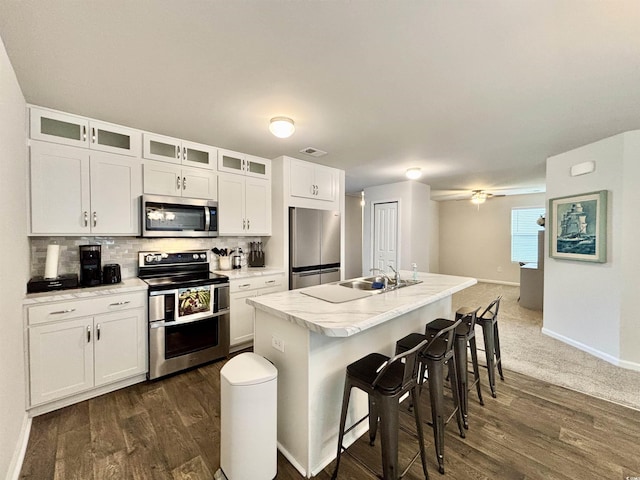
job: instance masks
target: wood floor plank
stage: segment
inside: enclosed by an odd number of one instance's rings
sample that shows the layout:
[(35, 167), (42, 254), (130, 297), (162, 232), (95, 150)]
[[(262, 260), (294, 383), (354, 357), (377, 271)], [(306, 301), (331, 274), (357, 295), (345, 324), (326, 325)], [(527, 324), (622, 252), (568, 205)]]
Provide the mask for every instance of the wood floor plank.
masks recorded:
[(132, 416), (123, 420), (122, 425), (123, 433), (127, 447), (127, 464), (128, 478), (139, 480), (172, 480), (168, 466), (164, 459), (164, 456), (159, 449), (159, 442), (149, 414), (147, 411), (140, 414)]
[(91, 449), (91, 434), (88, 425), (83, 427), (63, 433), (58, 438), (58, 447), (56, 459), (54, 480), (93, 480), (93, 461)]
[(197, 456), (184, 464), (176, 468), (172, 472), (173, 480), (213, 480), (213, 473), (209, 470), (207, 466), (200, 456)]

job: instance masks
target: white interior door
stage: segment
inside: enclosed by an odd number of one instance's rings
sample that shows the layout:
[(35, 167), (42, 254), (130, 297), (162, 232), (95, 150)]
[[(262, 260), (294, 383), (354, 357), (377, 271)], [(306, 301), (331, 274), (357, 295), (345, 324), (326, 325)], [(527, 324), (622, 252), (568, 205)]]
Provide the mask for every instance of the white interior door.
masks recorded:
[(384, 271), (390, 271), (389, 266), (397, 270), (398, 260), (398, 250), (397, 246), (398, 240), (398, 202), (374, 203), (374, 230), (373, 249), (374, 253), (373, 266)]

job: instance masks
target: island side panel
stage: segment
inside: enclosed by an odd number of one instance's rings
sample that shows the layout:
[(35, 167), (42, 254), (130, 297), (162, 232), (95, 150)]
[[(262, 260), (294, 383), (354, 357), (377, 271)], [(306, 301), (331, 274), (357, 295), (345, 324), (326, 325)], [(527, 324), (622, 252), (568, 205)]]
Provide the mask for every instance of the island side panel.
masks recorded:
[[(329, 337), (310, 331), (309, 368), (309, 449), (311, 476), (315, 476), (336, 457), (340, 412), (344, 385), (346, 366), (370, 353), (377, 352), (390, 356), (394, 354), (396, 341), (412, 332), (424, 333), (425, 324), (436, 318), (451, 318), (451, 296), (447, 296), (432, 303), (349, 337)], [(347, 427), (351, 425), (368, 413), (367, 395), (353, 388), (351, 397)], [(344, 445), (348, 446), (368, 430), (368, 422), (364, 422), (345, 439)]]
[[(310, 477), (309, 462), (309, 425), (308, 421), (309, 407), (308, 385), (309, 363), (309, 330), (284, 319), (272, 315), (259, 309), (255, 309), (254, 352), (270, 360), (278, 370), (277, 386), (277, 429), (278, 449), (302, 475)], [(284, 346), (284, 352), (275, 349), (272, 345), (273, 336), (282, 341)]]

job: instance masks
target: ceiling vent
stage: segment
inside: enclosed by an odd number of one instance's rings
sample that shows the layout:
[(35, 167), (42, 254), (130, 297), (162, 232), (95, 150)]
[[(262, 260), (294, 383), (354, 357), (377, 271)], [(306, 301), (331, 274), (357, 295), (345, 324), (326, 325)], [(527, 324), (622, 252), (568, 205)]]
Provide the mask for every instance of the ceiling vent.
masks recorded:
[(311, 147), (307, 147), (302, 149), (299, 152), (313, 157), (319, 157), (323, 156), (327, 154), (327, 152)]

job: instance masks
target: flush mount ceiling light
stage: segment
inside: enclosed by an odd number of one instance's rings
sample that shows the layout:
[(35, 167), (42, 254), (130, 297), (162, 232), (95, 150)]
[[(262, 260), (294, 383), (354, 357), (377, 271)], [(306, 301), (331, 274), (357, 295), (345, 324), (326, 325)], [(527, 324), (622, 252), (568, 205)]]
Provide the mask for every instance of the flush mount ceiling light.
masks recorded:
[(288, 138), (294, 133), (295, 129), (294, 122), (292, 119), (285, 117), (275, 117), (270, 120), (269, 131), (275, 136), (279, 138)]
[(485, 202), (487, 198), (487, 193), (483, 191), (479, 190), (476, 190), (472, 192), (471, 201), (473, 204), (479, 205)]
[(420, 178), (422, 174), (420, 168), (410, 168), (405, 172), (406, 178), (414, 180)]

